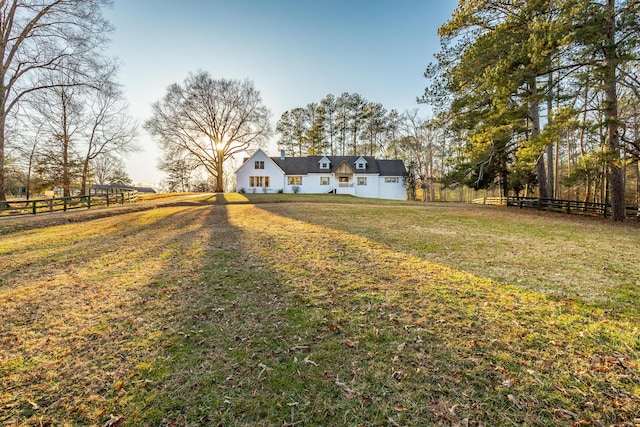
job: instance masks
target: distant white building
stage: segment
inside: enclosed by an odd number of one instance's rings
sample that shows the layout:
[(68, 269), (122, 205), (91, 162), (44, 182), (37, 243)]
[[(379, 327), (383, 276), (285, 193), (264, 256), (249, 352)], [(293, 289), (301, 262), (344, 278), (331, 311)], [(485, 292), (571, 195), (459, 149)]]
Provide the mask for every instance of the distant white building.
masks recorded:
[(351, 195), (361, 197), (400, 200), (406, 200), (406, 190), (404, 186), (404, 179), (407, 173), (403, 160), (381, 160), (368, 156), (320, 156), (298, 157), (268, 157), (260, 148), (236, 170), (237, 192), (274, 192), (316, 194), (330, 193)]

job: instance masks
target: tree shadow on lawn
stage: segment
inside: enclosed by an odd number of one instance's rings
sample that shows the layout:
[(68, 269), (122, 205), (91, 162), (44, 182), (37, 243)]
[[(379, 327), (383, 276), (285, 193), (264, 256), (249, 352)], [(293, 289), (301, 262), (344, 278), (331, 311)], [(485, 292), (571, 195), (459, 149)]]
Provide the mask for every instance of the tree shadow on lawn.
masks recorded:
[(611, 318), (605, 311), (579, 301), (560, 300), (493, 281), (399, 251), (365, 237), (290, 216), (271, 204), (234, 208), (235, 225), (242, 228), (256, 255), (281, 276), (292, 294), (306, 304), (309, 313), (317, 312), (346, 336), (342, 343), (358, 352), (363, 371), (353, 376), (364, 379), (362, 387), (371, 391), (366, 396), (374, 395), (378, 384), (384, 391), (391, 383), (404, 391), (387, 396), (407, 411), (401, 411), (403, 419), (419, 424), (418, 419), (441, 422), (447, 418), (501, 424), (513, 421), (537, 424), (579, 422), (623, 422), (638, 416), (640, 408), (638, 366), (639, 334), (634, 322)]
[(463, 206), (454, 208), (430, 205), (398, 206), (382, 206), (371, 204), (362, 206), (322, 205), (259, 205), (262, 209), (281, 215), (336, 230), (348, 232), (391, 247), (395, 250), (478, 275), (546, 294), (556, 299), (582, 299), (623, 320), (640, 320), (640, 309), (636, 302), (640, 295), (637, 285), (640, 281), (640, 275), (634, 261), (639, 255), (640, 235), (633, 230), (587, 221), (567, 216), (556, 216), (540, 220), (538, 215), (521, 214), (515, 209)]
[(180, 315), (182, 286), (194, 279), (206, 259), (206, 246), (215, 230), (206, 222), (215, 212), (199, 209), (174, 208), (166, 210), (161, 209), (86, 222), (80, 227), (74, 224), (44, 230), (41, 236), (34, 232), (27, 235), (5, 237), (10, 246), (3, 250), (3, 267), (0, 282), (0, 308), (4, 315), (0, 327), (0, 357), (2, 373), (0, 392), (1, 422), (6, 425), (72, 424), (85, 425), (104, 424), (111, 412), (120, 412), (140, 389), (153, 384), (136, 380), (137, 372), (162, 361), (156, 359), (161, 354), (164, 341), (175, 334), (173, 323)]
[[(601, 313), (586, 313), (578, 303), (554, 301), (399, 252), (360, 236), (312, 224), (250, 205), (200, 207), (140, 214), (137, 219), (92, 223), (120, 241), (116, 248), (101, 246), (99, 234), (87, 238), (106, 254), (100, 263), (61, 244), (32, 263), (39, 266), (58, 254), (63, 261), (47, 274), (34, 274), (30, 280), (0, 290), (0, 303), (9, 320), (0, 326), (3, 370), (0, 421), (15, 425), (60, 424), (103, 424), (110, 419), (132, 425), (429, 425), (568, 424), (575, 421), (621, 423), (638, 415), (637, 380), (637, 331), (620, 332), (621, 324), (611, 322)], [(71, 230), (61, 227), (60, 240), (73, 242)], [(14, 259), (29, 250), (28, 245), (10, 256)], [(76, 277), (63, 268), (71, 265)]]

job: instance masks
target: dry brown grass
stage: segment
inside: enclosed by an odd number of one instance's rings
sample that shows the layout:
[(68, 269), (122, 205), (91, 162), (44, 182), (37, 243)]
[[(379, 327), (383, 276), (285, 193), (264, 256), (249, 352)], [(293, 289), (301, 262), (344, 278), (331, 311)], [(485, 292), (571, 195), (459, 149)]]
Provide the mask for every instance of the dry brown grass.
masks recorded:
[[(47, 414), (65, 414), (79, 424), (93, 424), (118, 408), (113, 406), (113, 401), (128, 382), (138, 363), (161, 351), (156, 338), (162, 334), (165, 317), (171, 315), (173, 294), (178, 291), (175, 286), (165, 287), (166, 283), (178, 283), (186, 276), (196, 275), (204, 260), (203, 248), (197, 244), (209, 242), (212, 230), (204, 225), (207, 216), (195, 209), (173, 208), (104, 218), (85, 223), (64, 225), (27, 232), (0, 240), (0, 302), (4, 319), (0, 328), (0, 342), (3, 379), (1, 398), (5, 423), (17, 413), (32, 426), (40, 419), (48, 419)], [(54, 418), (54, 424), (65, 419)]]

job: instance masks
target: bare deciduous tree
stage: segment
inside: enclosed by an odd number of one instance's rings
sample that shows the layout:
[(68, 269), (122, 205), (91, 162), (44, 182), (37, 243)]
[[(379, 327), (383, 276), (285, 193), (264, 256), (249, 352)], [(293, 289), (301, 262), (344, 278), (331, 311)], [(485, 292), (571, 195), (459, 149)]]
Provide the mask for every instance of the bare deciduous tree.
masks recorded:
[(100, 185), (130, 185), (131, 181), (127, 174), (123, 160), (119, 157), (111, 153), (102, 153), (91, 160), (91, 168), (93, 180), (94, 183)]
[(152, 116), (145, 124), (145, 128), (158, 139), (160, 147), (166, 151), (187, 153), (198, 161), (216, 180), (216, 191), (224, 192), (224, 163), (234, 155), (263, 144), (271, 133), (269, 121), (270, 112), (263, 104), (260, 94), (249, 80), (242, 81), (222, 79), (215, 80), (206, 72), (200, 72), (189, 75), (182, 84), (170, 85), (163, 99), (154, 103)]
[(121, 91), (110, 79), (115, 71), (115, 66), (105, 77), (99, 86), (91, 89), (85, 98), (85, 116), (82, 142), (85, 147), (81, 188), (81, 194), (86, 193), (91, 161), (100, 155), (109, 155), (113, 153), (123, 154), (139, 149), (133, 142), (136, 132), (137, 125), (131, 118), (128, 112), (128, 106)]
[[(29, 113), (31, 123), (41, 130), (41, 136), (47, 140), (51, 154), (57, 153), (62, 173), (62, 185), (65, 197), (70, 195), (72, 181), (80, 181), (81, 194), (86, 194), (91, 162), (99, 155), (116, 153), (121, 154), (138, 149), (132, 142), (135, 135), (136, 125), (129, 116), (127, 104), (119, 88), (113, 81), (117, 68), (116, 63), (105, 63), (100, 67), (92, 70), (91, 84), (71, 84), (80, 80), (76, 74), (79, 67), (52, 71), (49, 74), (50, 87), (39, 91), (29, 97)], [(73, 162), (80, 163), (79, 176), (70, 176), (71, 152), (76, 153), (77, 157)], [(88, 77), (90, 70), (86, 70)]]
[(0, 200), (5, 200), (5, 154), (7, 138), (7, 121), (10, 115), (19, 105), (27, 94), (49, 86), (50, 82), (41, 78), (41, 71), (65, 68), (65, 62), (70, 58), (82, 58), (90, 62), (96, 48), (105, 42), (110, 26), (102, 16), (101, 9), (104, 5), (110, 4), (112, 0), (8, 0), (0, 2), (0, 54), (2, 62), (0, 66)]

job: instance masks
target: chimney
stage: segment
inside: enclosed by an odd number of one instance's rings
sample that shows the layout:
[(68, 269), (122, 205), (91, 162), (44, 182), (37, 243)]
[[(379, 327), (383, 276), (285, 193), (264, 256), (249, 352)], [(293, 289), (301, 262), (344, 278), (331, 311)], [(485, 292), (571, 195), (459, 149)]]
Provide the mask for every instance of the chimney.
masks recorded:
[(283, 160), (285, 159), (285, 150), (281, 150), (280, 159)]

